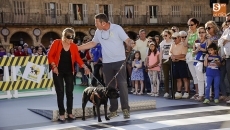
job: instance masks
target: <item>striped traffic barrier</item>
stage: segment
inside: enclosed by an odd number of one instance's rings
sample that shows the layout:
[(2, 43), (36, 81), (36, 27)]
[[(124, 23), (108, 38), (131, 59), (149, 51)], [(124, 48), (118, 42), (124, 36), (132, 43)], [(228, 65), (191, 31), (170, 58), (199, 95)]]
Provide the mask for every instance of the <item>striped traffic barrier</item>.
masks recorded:
[[(6, 56), (0, 59), (0, 66), (4, 66), (4, 75), (5, 77), (10, 79), (11, 79), (12, 80), (8, 80), (0, 81), (0, 91), (13, 91), (13, 95), (12, 93), (11, 97), (19, 98), (17, 97), (34, 96), (51, 94), (55, 94), (54, 86), (53, 84), (52, 73), (50, 72), (44, 73), (41, 78), (40, 82), (37, 82), (29, 80), (23, 78), (22, 75), (17, 75), (17, 71), (16, 66), (24, 67), (30, 62), (34, 64), (42, 66), (46, 66), (46, 70), (48, 66), (48, 61), (47, 56), (31, 56), (13, 57), (15, 56), (7, 57)], [(5, 71), (7, 74), (8, 68), (9, 67), (11, 67), (11, 74), (10, 78), (9, 77), (9, 75), (5, 75)], [(44, 89), (42, 88), (48, 88), (45, 90), (39, 91), (36, 89)], [(31, 90), (26, 92), (20, 91), (19, 93), (19, 90)], [(1, 95), (0, 97), (1, 99)]]

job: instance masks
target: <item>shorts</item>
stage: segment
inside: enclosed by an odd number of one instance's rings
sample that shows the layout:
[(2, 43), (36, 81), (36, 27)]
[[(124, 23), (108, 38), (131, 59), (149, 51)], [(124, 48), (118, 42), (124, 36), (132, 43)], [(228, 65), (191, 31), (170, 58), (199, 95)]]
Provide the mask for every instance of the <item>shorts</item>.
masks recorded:
[(173, 73), (173, 78), (177, 79), (184, 78), (189, 78), (189, 74), (187, 65), (186, 61), (183, 61), (181, 60), (177, 62), (172, 62), (172, 65), (173, 69), (172, 67), (173, 71), (172, 69)]
[(4, 74), (3, 73), (3, 69), (0, 69), (0, 75)]

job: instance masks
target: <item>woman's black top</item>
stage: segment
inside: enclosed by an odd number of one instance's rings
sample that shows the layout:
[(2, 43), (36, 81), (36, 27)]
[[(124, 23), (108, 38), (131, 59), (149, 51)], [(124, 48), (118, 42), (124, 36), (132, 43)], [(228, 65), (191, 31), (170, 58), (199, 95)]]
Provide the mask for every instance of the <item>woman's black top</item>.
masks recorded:
[(72, 72), (73, 71), (72, 68), (72, 63), (70, 50), (66, 51), (65, 52), (64, 47), (61, 52), (60, 59), (59, 60), (58, 71), (61, 72)]

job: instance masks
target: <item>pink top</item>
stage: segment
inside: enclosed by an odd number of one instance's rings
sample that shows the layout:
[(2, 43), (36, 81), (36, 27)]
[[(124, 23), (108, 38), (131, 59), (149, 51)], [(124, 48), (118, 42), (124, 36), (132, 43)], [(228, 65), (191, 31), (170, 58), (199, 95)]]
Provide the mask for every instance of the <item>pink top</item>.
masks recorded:
[[(150, 66), (156, 63), (157, 61), (158, 56), (159, 58), (159, 52), (158, 50), (156, 54), (154, 57), (154, 53), (152, 53), (148, 56), (149, 60), (149, 66)], [(160, 71), (160, 66), (159, 65), (155, 67), (148, 70), (153, 70)]]

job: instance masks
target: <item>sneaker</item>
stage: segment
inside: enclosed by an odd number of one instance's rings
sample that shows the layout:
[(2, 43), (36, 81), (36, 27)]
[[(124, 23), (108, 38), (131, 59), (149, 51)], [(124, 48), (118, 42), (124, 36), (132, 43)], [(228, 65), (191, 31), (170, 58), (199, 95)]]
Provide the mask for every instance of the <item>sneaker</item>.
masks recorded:
[(150, 96), (154, 97), (155, 95), (153, 92)]
[(182, 94), (178, 92), (176, 92), (175, 95), (175, 99), (181, 99), (182, 98)]
[(169, 96), (170, 95), (166, 92), (164, 95), (165, 98), (168, 98)]
[(200, 95), (196, 94), (189, 99), (195, 99)]
[(210, 103), (210, 100), (206, 99), (205, 99), (203, 103), (206, 104)]
[(110, 119), (115, 117), (119, 116), (117, 113), (117, 111), (113, 112), (110, 112), (110, 114), (108, 116)]
[(214, 99), (214, 103), (219, 103), (219, 100), (218, 99)]
[(147, 93), (147, 95), (152, 95), (153, 93), (152, 91), (151, 93)]
[(187, 99), (189, 97), (189, 93), (184, 93), (182, 97), (183, 99)]
[(123, 109), (123, 115), (125, 119), (130, 118), (130, 114), (128, 110), (127, 109)]
[(227, 100), (226, 103), (229, 104), (230, 102), (230, 100)]
[(158, 97), (160, 95), (157, 93), (155, 93), (155, 97)]

